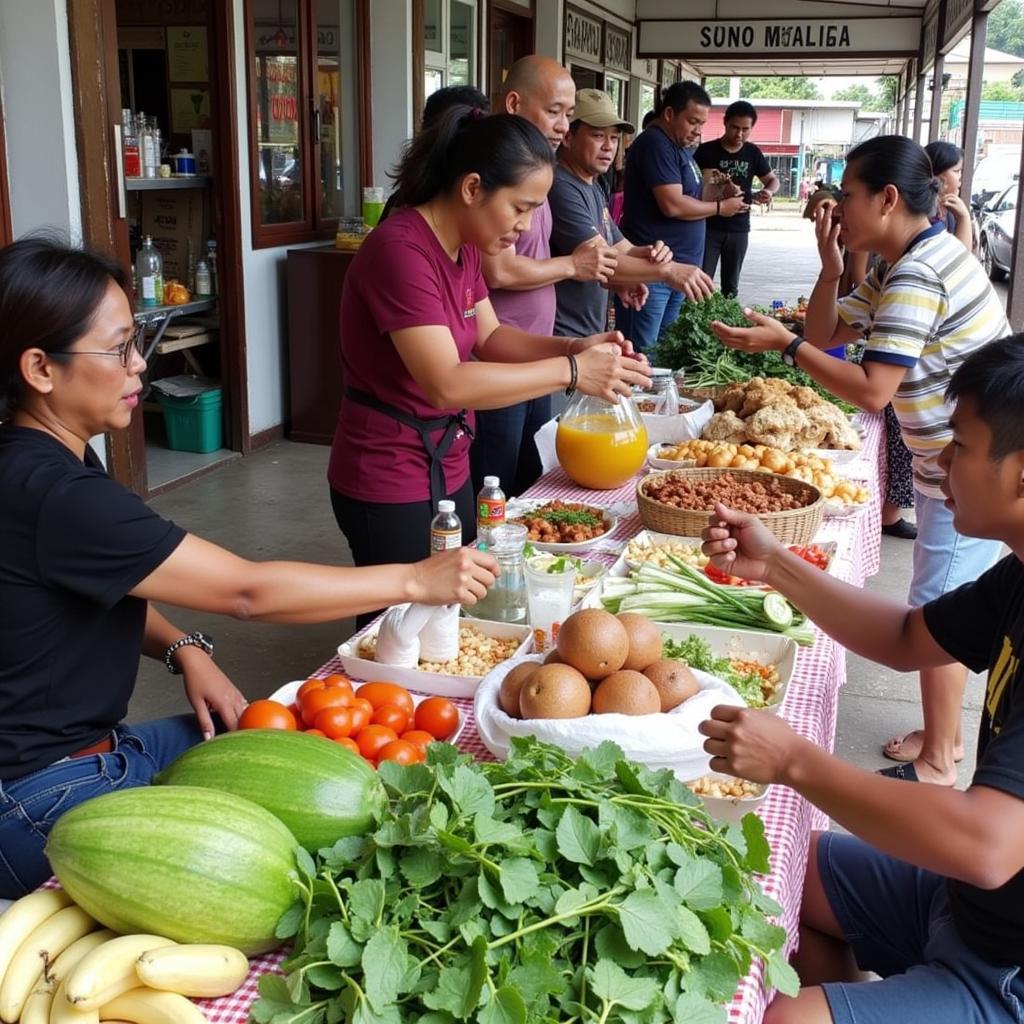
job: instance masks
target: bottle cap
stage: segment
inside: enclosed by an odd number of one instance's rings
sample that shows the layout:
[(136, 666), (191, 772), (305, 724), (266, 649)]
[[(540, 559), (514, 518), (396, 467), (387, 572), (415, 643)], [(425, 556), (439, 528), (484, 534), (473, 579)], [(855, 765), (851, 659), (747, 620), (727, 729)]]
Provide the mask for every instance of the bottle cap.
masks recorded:
[(441, 513), (450, 513), (455, 511), (455, 502), (451, 500), (442, 500), (438, 502), (438, 511)]
[(670, 368), (651, 368), (650, 372), (652, 377), (664, 377), (671, 376), (673, 372)]
[(490, 475), (483, 478), (483, 486), (487, 488), (498, 488), (500, 484), (500, 478), (497, 476)]

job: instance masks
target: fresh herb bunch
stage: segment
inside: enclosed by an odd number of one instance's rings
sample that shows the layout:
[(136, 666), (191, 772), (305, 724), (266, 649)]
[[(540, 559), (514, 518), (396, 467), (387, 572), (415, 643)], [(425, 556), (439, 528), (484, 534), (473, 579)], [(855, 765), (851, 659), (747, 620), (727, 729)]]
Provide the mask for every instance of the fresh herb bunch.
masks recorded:
[(540, 508), (531, 513), (535, 517), (541, 517), (551, 523), (556, 524), (595, 526), (603, 523), (602, 514), (584, 509), (570, 509), (566, 508), (548, 509)]
[(758, 708), (766, 706), (762, 685), (762, 678), (756, 673), (744, 673), (737, 671), (727, 657), (715, 657), (708, 642), (694, 634), (680, 642), (668, 637), (663, 637), (663, 657), (684, 661), (690, 668), (708, 673), (724, 681), (733, 687), (749, 707)]
[(313, 1024), (342, 1021), (358, 1024), (534, 1024), (726, 1022), (726, 1004), (755, 957), (765, 960), (767, 984), (794, 995), (800, 982), (782, 955), (785, 931), (767, 919), (781, 909), (761, 892), (752, 874), (769, 868), (769, 850), (759, 818), (747, 814), (740, 825), (723, 826), (709, 818), (693, 795), (668, 770), (652, 771), (624, 759), (621, 748), (606, 742), (574, 759), (558, 748), (530, 738), (513, 740), (508, 762), (480, 764), (442, 743), (430, 745), (427, 764), (407, 766), (384, 762), (379, 770), (391, 800), (372, 836), (345, 838), (314, 860), (299, 849), (302, 897), (279, 922), (279, 937), (295, 939), (285, 976), (264, 975), (251, 1018), (259, 1024)]
[(748, 353), (724, 347), (710, 329), (711, 321), (720, 321), (731, 326), (744, 327), (752, 325), (743, 312), (743, 306), (734, 298), (716, 292), (699, 302), (685, 302), (675, 323), (669, 326), (654, 351), (654, 365), (685, 370), (687, 387), (711, 387), (746, 381), (755, 376), (782, 378), (794, 385), (808, 387), (846, 412), (858, 412), (856, 407), (837, 398), (797, 367), (789, 367), (778, 352)]

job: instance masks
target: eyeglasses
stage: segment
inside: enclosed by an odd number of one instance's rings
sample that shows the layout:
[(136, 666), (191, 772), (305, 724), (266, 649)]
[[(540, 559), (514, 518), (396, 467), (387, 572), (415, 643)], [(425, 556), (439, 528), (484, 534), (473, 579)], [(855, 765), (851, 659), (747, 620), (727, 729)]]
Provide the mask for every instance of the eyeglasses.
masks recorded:
[(80, 350), (66, 349), (51, 353), (53, 355), (68, 355), (85, 354), (107, 356), (116, 356), (123, 367), (127, 368), (132, 354), (137, 352), (140, 356), (144, 356), (144, 342), (146, 324), (135, 324), (129, 338), (119, 344), (116, 348), (102, 351), (98, 350)]

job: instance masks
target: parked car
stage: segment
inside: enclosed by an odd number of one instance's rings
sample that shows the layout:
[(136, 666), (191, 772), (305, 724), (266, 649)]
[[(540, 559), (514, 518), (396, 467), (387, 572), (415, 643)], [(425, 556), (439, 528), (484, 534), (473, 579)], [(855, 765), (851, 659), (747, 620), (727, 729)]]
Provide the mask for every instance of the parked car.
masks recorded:
[(1009, 271), (1012, 258), (1016, 212), (1019, 184), (1016, 181), (981, 209), (979, 232), (979, 250), (981, 260), (991, 280), (998, 281), (1004, 279)]

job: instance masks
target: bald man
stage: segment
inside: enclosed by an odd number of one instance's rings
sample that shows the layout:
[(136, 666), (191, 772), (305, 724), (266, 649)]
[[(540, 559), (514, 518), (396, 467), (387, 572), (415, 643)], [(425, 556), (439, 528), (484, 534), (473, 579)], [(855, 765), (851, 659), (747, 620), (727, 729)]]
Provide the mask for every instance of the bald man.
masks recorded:
[[(527, 332), (550, 336), (554, 328), (556, 303), (555, 284), (567, 280), (607, 283), (616, 266), (616, 253), (599, 239), (587, 239), (567, 255), (551, 258), (550, 241), (552, 220), (548, 203), (534, 211), (530, 230), (522, 234), (516, 244), (496, 256), (483, 255), (483, 271), (499, 322), (511, 324)], [(475, 438), (470, 451), (473, 480), (478, 490), (485, 475), (498, 475), (507, 495), (521, 494), (541, 474), (541, 465), (532, 436), (552, 416), (549, 396), (502, 409), (477, 412)], [(575, 103), (575, 84), (567, 69), (551, 58), (535, 54), (516, 61), (508, 71), (496, 112), (505, 112), (526, 118), (544, 134), (556, 152), (567, 134)]]

